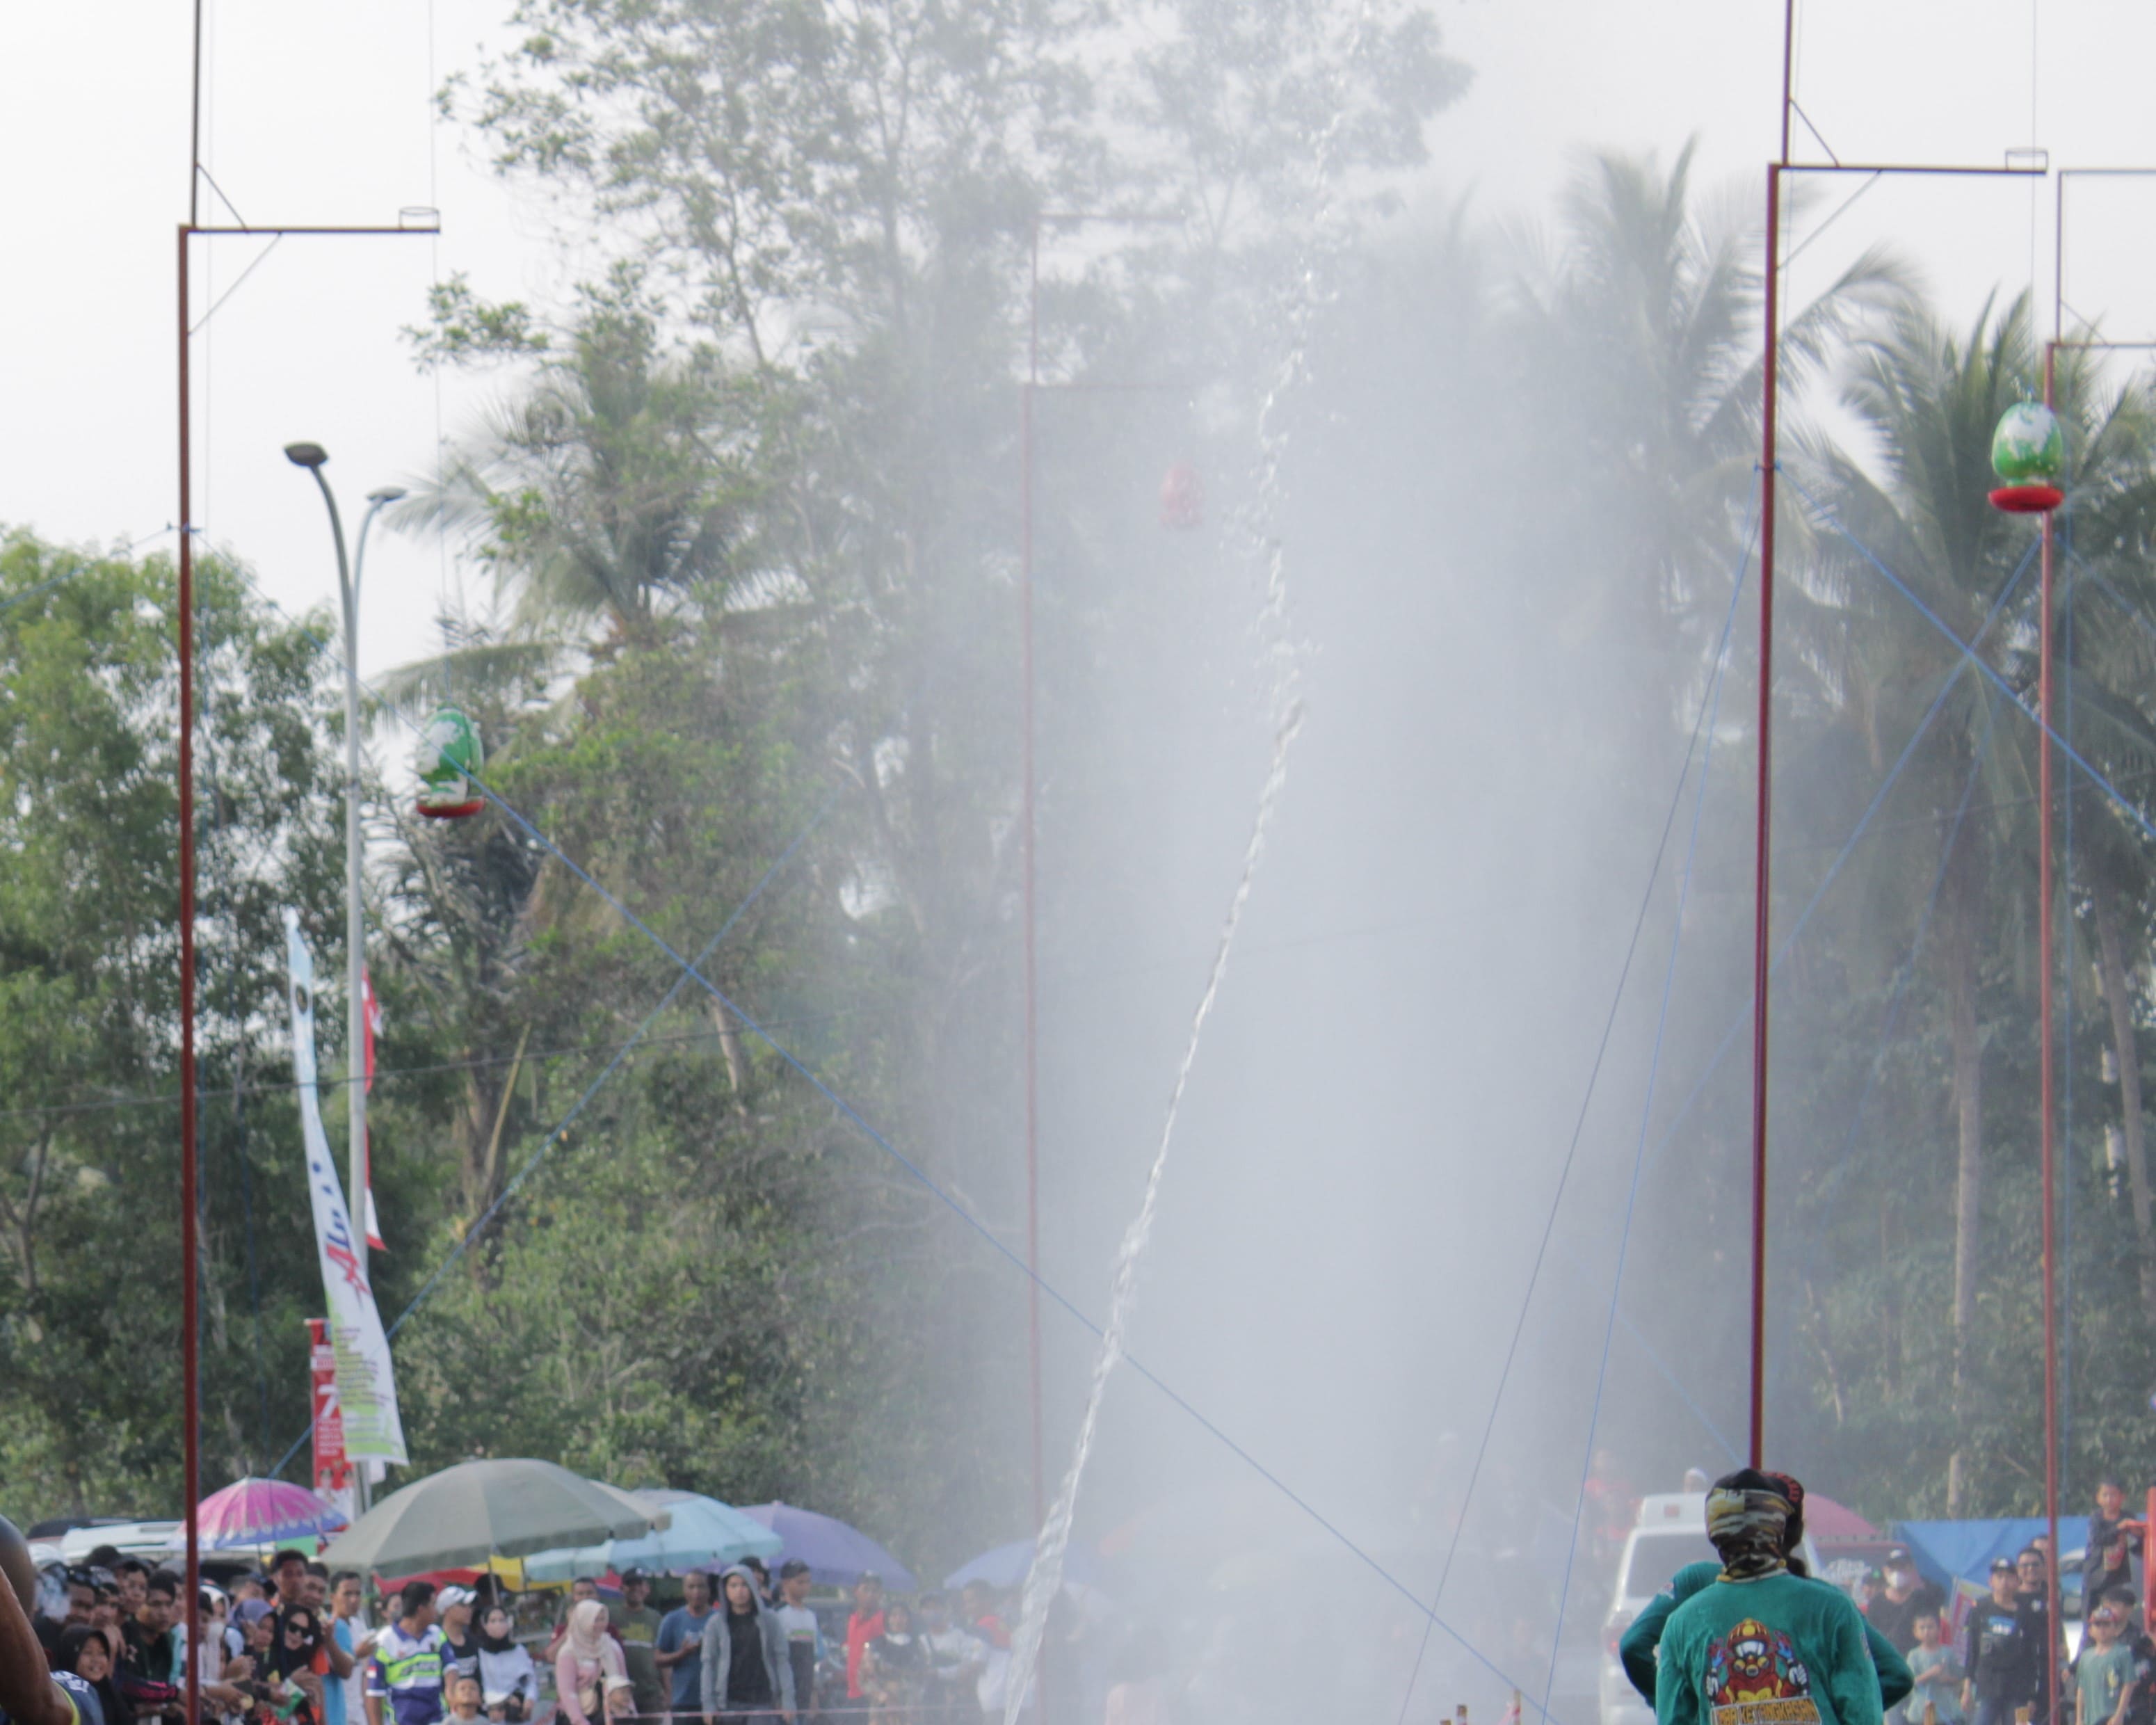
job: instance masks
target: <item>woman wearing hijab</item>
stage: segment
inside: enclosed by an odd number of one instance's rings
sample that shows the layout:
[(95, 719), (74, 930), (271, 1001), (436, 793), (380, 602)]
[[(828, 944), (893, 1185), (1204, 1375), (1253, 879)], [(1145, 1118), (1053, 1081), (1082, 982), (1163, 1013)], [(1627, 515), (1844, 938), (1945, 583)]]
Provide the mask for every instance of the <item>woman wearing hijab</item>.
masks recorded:
[(1789, 1572), (1788, 1530), (1795, 1512), (1785, 1484), (1748, 1467), (1718, 1480), (1706, 1498), (1707, 1533), (1722, 1560), (1718, 1576), (1671, 1614), (1661, 1634), (1656, 1694), (1658, 1725), (1882, 1725), (1881, 1691), (1856, 1608), (1840, 1590)]
[(85, 1707), (84, 1725), (131, 1725), (131, 1713), (123, 1702), (113, 1679), (114, 1664), (107, 1640), (100, 1630), (90, 1624), (75, 1624), (62, 1628), (55, 1646), (52, 1665), (56, 1671), (69, 1671), (82, 1678), (94, 1695), (96, 1713)]
[(607, 1632), (605, 1604), (594, 1598), (578, 1601), (571, 1609), (555, 1665), (558, 1708), (572, 1725), (603, 1725), (608, 1714), (625, 1711), (630, 1687), (620, 1647)]
[(527, 1719), (536, 1690), (536, 1671), (530, 1651), (513, 1639), (513, 1621), (507, 1609), (497, 1604), (486, 1611), (478, 1633), (479, 1668), (483, 1706), (491, 1721), (516, 1725)]
[(886, 1606), (884, 1633), (869, 1643), (863, 1662), (864, 1686), (873, 1702), (873, 1725), (905, 1725), (923, 1700), (928, 1669), (927, 1648), (921, 1636), (915, 1631), (911, 1608), (902, 1599), (892, 1599)]
[(751, 1571), (737, 1563), (723, 1572), (719, 1603), (706, 1620), (701, 1640), (701, 1701), (705, 1725), (781, 1714), (790, 1724), (795, 1715), (795, 1693), (785, 1631), (774, 1614), (766, 1609)]

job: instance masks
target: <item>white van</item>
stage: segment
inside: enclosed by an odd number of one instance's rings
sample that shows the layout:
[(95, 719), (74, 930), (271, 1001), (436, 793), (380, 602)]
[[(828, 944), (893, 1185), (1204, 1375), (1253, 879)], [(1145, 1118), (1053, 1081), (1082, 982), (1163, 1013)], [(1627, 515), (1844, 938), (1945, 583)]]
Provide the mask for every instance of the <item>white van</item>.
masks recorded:
[[(1620, 1555), (1612, 1601), (1604, 1625), (1603, 1651), (1598, 1689), (1600, 1725), (1653, 1725), (1654, 1710), (1630, 1685), (1618, 1656), (1620, 1638), (1640, 1611), (1686, 1564), (1718, 1558), (1706, 1534), (1704, 1491), (1650, 1495), (1642, 1500), (1635, 1527), (1629, 1532)], [(1819, 1556), (1808, 1535), (1799, 1549), (1808, 1565), (1817, 1574)]]

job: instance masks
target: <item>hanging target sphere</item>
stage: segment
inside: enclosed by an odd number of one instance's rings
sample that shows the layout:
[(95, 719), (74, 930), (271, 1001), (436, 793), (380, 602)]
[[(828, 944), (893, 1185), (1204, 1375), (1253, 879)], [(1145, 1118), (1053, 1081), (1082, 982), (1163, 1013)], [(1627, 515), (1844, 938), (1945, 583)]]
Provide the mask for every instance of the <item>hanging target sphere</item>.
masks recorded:
[(2065, 497), (2058, 482), (2063, 472), (2065, 453), (2063, 432), (2056, 416), (2043, 404), (2024, 401), (2010, 407), (1999, 423), (1993, 439), (1992, 459), (1996, 473), (2005, 483), (1989, 494), (1991, 503), (2005, 512), (2045, 513), (2058, 507)]
[(1163, 526), (1175, 531), (1193, 531), (1204, 524), (1204, 487), (1194, 464), (1179, 460), (1168, 468), (1161, 485), (1159, 519)]
[(470, 776), (479, 773), (484, 766), (484, 753), (478, 731), (466, 714), (454, 706), (444, 706), (427, 721), (416, 752), (415, 765), (424, 783), (415, 806), (421, 815), (434, 819), (458, 819), (476, 814), (485, 807), (485, 801)]

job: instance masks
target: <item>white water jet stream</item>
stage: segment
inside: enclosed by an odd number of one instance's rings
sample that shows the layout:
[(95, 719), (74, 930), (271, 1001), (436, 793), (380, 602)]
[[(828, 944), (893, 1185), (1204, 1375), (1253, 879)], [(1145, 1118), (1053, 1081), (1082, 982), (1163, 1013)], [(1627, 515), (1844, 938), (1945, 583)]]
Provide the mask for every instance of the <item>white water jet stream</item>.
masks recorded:
[[(1260, 405), (1255, 502), (1244, 523), (1250, 547), (1263, 557), (1266, 581), (1258, 619), (1261, 659), (1270, 672), (1275, 728), (1270, 761), (1239, 876), (1174, 1080), (1161, 1134), (1137, 1211), (1123, 1235), (1115, 1265), (1109, 1306), (1068, 1471), (1035, 1541), (1004, 1688), (1004, 1725), (1017, 1725), (1034, 1678), (1048, 1613), (1059, 1590), (1079, 1493), (1095, 1441), (1106, 1389), (1123, 1355), (1141, 1260), (1153, 1229), (1160, 1192), (1181, 1108), (1208, 1020), (1216, 1003), (1285, 780), (1287, 757), (1304, 721), (1296, 653), (1289, 625), (1284, 538), (1277, 526), (1281, 474), (1289, 437), (1278, 418), (1286, 398), (1306, 379), (1312, 327), (1326, 295), (1320, 264), (1336, 262), (1348, 237), (1333, 230), (1333, 162), (1347, 102), (1338, 100), (1314, 150), (1318, 193), (1312, 244), (1294, 280), (1288, 315), (1289, 347)], [(1363, 53), (1372, 12), (1364, 0), (1343, 49), (1350, 61)]]
[(1061, 1584), (1063, 1564), (1080, 1486), (1094, 1442), (1106, 1388), (1123, 1354), (1125, 1335), (1134, 1301), (1137, 1267), (1152, 1229), (1175, 1127), (1207, 1020), (1217, 1000), (1228, 961), (1252, 887), (1270, 822), (1285, 782), (1286, 756), (1304, 721), (1301, 701), (1290, 697), (1274, 738), (1271, 757), (1236, 886), (1175, 1077), (1162, 1132), (1139, 1207), (1123, 1237), (1116, 1263), (1109, 1308), (1069, 1470), (1035, 1543), (1035, 1556), (1025, 1584), (1022, 1618), (1014, 1640), (1005, 1692), (1004, 1725), (1015, 1725), (1034, 1676), (1048, 1609)]

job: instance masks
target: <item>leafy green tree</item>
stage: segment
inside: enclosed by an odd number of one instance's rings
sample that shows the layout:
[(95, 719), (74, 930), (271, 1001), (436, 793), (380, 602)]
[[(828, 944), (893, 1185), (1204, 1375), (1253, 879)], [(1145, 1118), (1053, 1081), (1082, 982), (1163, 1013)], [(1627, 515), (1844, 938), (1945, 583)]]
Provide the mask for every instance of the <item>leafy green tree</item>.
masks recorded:
[[(10, 1483), (38, 1502), (80, 1509), (162, 1511), (177, 1497), (180, 1450), (177, 1422), (177, 965), (172, 564), (66, 550), (13, 531), (0, 542), (0, 841), (9, 860), (0, 888), (0, 1081), (21, 1104), (0, 1116), (1, 1365), (11, 1387), (0, 1442)], [(290, 1223), (307, 1211), (290, 1095), (261, 1096), (242, 1115), (231, 1097), (277, 1069), (260, 1051), (265, 1004), (284, 998), (283, 906), (300, 905), (319, 947), (326, 932), (315, 909), (339, 904), (334, 772), (324, 747), (320, 660), (301, 628), (270, 617), (230, 564), (207, 557), (197, 564), (200, 715), (200, 1041), (203, 1183), (206, 1432), (213, 1466), (268, 1466), (259, 1404), (268, 1383), (284, 1420), (305, 1422), (299, 1314), (320, 1307), (311, 1238)]]

